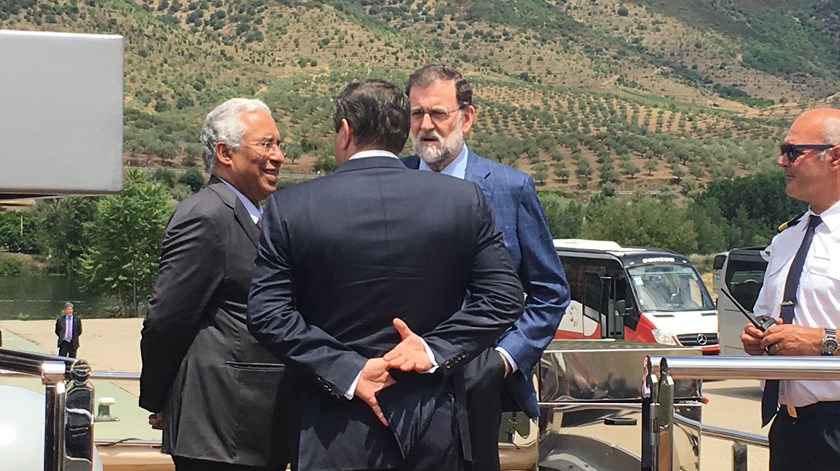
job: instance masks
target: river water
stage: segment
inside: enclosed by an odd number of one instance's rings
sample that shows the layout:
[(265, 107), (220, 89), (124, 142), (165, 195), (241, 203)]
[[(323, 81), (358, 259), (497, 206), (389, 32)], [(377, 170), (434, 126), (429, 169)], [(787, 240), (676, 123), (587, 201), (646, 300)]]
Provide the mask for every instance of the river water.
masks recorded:
[(80, 287), (80, 279), (76, 277), (49, 275), (23, 275), (19, 276), (0, 276), (0, 320), (22, 320), (53, 319), (61, 315), (65, 301), (72, 302), (77, 313), (83, 318), (116, 317), (117, 302), (113, 299), (97, 297), (84, 292)]

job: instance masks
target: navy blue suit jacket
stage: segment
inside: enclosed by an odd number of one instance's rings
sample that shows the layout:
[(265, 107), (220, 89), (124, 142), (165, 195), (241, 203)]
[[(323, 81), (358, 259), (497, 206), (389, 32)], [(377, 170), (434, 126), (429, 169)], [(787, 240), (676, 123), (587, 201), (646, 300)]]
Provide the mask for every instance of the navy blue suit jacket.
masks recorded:
[[(299, 417), (298, 469), (388, 469), (402, 465), (403, 457), (393, 434), (379, 423), (370, 408), (358, 398), (347, 400), (345, 396), (367, 359), (381, 356), (401, 340), (390, 322), (398, 315), (429, 344), (441, 369), (433, 375), (415, 375), (400, 407), (407, 417), (417, 410), (421, 415), (430, 395), (413, 393), (434, 390), (440, 380), (457, 376), (467, 362), (489, 346), (523, 311), (522, 289), (486, 201), (477, 185), (433, 174), (419, 176), (392, 157), (368, 157), (342, 163), (331, 175), (287, 187), (269, 198), (263, 217), (263, 226), (248, 304), (248, 325), (252, 333), (272, 351), (300, 368), (301, 376), (294, 401)], [(424, 434), (432, 442), (453, 443), (452, 430)], [(469, 290), (474, 295), (464, 304), (464, 293)]]
[[(503, 235), (505, 245), (510, 255), (526, 294), (525, 310), (521, 317), (499, 338), (496, 344), (511, 354), (519, 369), (506, 379), (506, 390), (530, 417), (538, 417), (539, 410), (531, 373), (545, 348), (553, 337), (570, 300), (567, 280), (548, 228), (544, 212), (537, 197), (533, 179), (521, 171), (481, 157), (469, 150), (467, 160), (465, 179), (477, 183), (493, 210), (495, 221)], [(419, 156), (409, 156), (401, 160), (408, 168), (419, 169)]]

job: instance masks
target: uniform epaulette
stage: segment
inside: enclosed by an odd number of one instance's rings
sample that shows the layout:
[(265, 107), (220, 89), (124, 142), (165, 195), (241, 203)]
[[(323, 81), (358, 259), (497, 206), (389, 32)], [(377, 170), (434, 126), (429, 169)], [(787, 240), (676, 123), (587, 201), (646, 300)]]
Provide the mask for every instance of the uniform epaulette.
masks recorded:
[(796, 226), (804, 215), (808, 212), (806, 211), (799, 214), (793, 218), (785, 222), (778, 226), (778, 232), (781, 232), (788, 228)]

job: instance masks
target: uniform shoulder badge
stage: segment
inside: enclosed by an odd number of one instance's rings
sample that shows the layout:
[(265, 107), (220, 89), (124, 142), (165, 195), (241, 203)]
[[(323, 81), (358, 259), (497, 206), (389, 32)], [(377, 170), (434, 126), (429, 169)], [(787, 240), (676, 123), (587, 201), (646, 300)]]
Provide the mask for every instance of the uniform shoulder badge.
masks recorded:
[(803, 216), (808, 212), (806, 211), (799, 214), (793, 218), (785, 222), (778, 226), (777, 231), (781, 232), (788, 228), (796, 226), (800, 221)]

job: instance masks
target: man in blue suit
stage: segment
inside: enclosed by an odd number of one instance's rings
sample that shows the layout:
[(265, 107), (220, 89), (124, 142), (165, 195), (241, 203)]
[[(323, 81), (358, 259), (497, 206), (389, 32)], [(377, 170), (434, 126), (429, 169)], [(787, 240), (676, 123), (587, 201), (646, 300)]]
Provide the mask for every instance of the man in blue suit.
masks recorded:
[(498, 436), (502, 410), (522, 410), (531, 418), (538, 418), (539, 412), (531, 371), (553, 336), (569, 302), (569, 290), (563, 269), (554, 247), (543, 210), (538, 200), (532, 178), (520, 171), (478, 156), (464, 144), (464, 136), (472, 127), (475, 117), (471, 86), (456, 70), (441, 64), (429, 64), (417, 70), (410, 76), (406, 88), (411, 108), (411, 138), (415, 155), (402, 159), (409, 168), (438, 172), (477, 183), (492, 208), (496, 223), (502, 234), (526, 294), (525, 310), (521, 317), (497, 339), (495, 347), (485, 351), (466, 367), (467, 395), (470, 435), (473, 452), (472, 471), (499, 471)]

